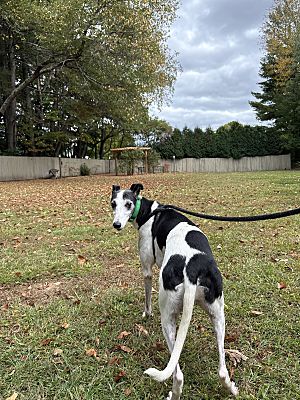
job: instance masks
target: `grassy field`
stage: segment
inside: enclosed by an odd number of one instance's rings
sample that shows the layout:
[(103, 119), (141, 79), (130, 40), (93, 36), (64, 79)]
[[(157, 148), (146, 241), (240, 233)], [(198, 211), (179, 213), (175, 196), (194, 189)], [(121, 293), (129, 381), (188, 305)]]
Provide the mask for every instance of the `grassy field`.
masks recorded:
[[(154, 317), (148, 320), (142, 320), (143, 298), (143, 286), (137, 251), (137, 232), (130, 226), (120, 233), (111, 229), (112, 219), (109, 201), (112, 183), (127, 187), (138, 178), (144, 185), (144, 196), (205, 213), (225, 215), (248, 215), (300, 207), (300, 172), (285, 172), (218, 174), (161, 174), (136, 177), (88, 177), (54, 180), (0, 183), (0, 399), (63, 399), (78, 400), (163, 399), (171, 387), (171, 380), (161, 384), (152, 381), (142, 373), (147, 368), (154, 366), (162, 369), (168, 361), (168, 352), (161, 332), (157, 300), (157, 282), (153, 288), (154, 302)], [(271, 221), (248, 223), (224, 223), (193, 219), (208, 236), (224, 280), (227, 325), (226, 330), (226, 348), (238, 350), (249, 359), (236, 364), (228, 358), (227, 363), (231, 373), (240, 389), (240, 399), (300, 399), (300, 216)], [(218, 360), (216, 346), (208, 317), (196, 307), (181, 361), (185, 377), (183, 400), (206, 399), (221, 399), (229, 397), (219, 385), (217, 373)]]

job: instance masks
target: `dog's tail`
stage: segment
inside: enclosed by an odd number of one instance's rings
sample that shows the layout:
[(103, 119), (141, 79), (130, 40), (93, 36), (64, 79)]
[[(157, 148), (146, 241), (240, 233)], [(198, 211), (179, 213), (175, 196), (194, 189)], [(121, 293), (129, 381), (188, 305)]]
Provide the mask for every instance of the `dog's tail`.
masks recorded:
[(186, 337), (188, 329), (192, 316), (195, 299), (196, 289), (196, 285), (189, 283), (185, 284), (185, 289), (183, 301), (183, 309), (182, 316), (178, 330), (173, 350), (169, 361), (166, 367), (162, 372), (154, 368), (150, 368), (145, 371), (145, 374), (147, 374), (154, 379), (160, 382), (164, 381), (170, 377), (174, 371), (179, 360), (180, 356)]

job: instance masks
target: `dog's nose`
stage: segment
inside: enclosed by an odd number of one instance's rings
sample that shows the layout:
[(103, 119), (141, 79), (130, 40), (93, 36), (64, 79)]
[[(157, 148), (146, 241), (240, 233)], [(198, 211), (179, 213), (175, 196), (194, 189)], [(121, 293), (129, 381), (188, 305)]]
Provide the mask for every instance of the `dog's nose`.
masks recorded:
[(122, 229), (121, 228), (121, 223), (119, 222), (114, 222), (113, 225), (114, 228), (118, 230)]

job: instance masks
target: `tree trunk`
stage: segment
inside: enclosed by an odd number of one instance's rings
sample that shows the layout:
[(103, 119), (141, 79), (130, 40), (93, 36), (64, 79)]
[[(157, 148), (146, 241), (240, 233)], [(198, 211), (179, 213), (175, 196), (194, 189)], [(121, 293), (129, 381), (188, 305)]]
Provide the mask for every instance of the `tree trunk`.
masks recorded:
[[(25, 131), (27, 135), (30, 139), (30, 147), (32, 150), (35, 146), (35, 140), (33, 120), (33, 110), (31, 94), (31, 90), (29, 86), (24, 89), (24, 94), (22, 103), (22, 107), (24, 115), (23, 121), (25, 126)], [(30, 73), (29, 67), (28, 66), (24, 60), (23, 58), (22, 61), (22, 77), (24, 82), (28, 77)]]
[[(7, 150), (10, 152), (15, 152), (17, 143), (16, 126), (16, 98), (14, 98), (9, 105), (6, 110), (4, 115), (5, 125), (5, 129), (7, 141)], [(15, 90), (16, 76), (16, 63), (15, 58), (13, 38), (10, 38), (9, 42), (8, 53), (9, 57), (8, 58), (9, 61), (8, 65), (10, 76), (10, 89), (11, 91)]]
[(61, 151), (62, 145), (61, 141), (58, 141), (56, 144), (55, 150), (54, 153), (54, 157), (58, 157), (59, 156)]
[(101, 128), (101, 138), (99, 148), (99, 159), (103, 159), (104, 155), (104, 147), (106, 139), (106, 135), (105, 128)]

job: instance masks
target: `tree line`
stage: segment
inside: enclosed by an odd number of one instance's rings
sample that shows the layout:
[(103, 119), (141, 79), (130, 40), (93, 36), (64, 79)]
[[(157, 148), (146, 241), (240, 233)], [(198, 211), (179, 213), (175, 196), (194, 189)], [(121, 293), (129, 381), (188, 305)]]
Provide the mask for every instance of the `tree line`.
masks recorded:
[(175, 129), (173, 134), (162, 139), (154, 146), (157, 152), (165, 159), (172, 159), (174, 155), (177, 159), (184, 158), (209, 158), (213, 157), (230, 158), (238, 159), (247, 156), (258, 156), (282, 154), (284, 151), (282, 141), (279, 133), (263, 126), (257, 126), (243, 125), (235, 121), (233, 121), (220, 127), (215, 131), (210, 128), (203, 130), (199, 128), (192, 130), (188, 128), (184, 128), (183, 130)]

